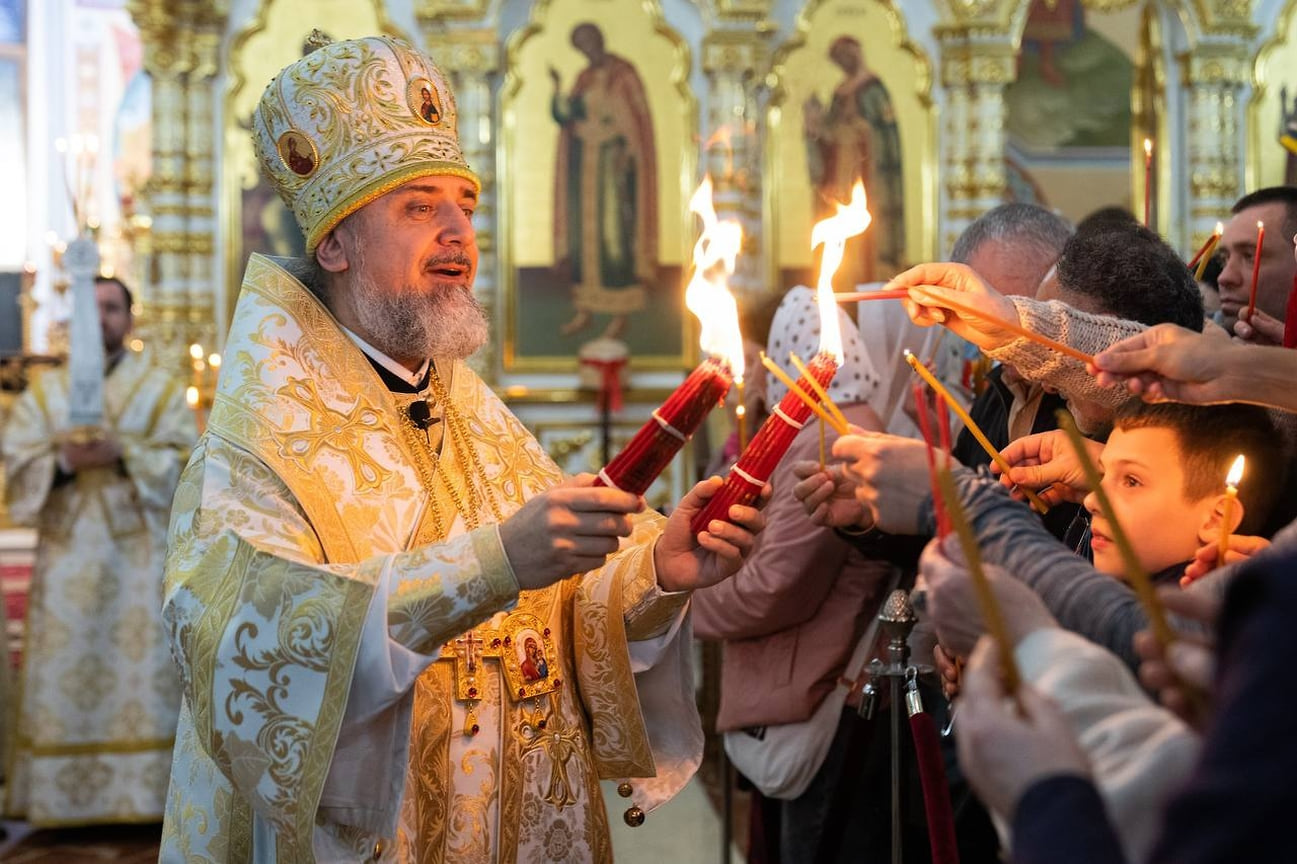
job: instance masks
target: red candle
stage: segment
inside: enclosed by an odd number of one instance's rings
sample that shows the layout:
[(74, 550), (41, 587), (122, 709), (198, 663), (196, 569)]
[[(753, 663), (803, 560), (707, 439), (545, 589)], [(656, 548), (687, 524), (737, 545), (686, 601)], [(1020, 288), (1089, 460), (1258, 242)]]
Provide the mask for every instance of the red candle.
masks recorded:
[(1254, 253), (1254, 261), (1250, 289), (1249, 301), (1244, 319), (1250, 322), (1256, 306), (1258, 288), (1259, 272), (1265, 233), (1264, 222), (1257, 221), (1258, 231)]
[(1145, 138), (1144, 143), (1144, 226), (1151, 228), (1152, 176), (1152, 149), (1153, 145), (1151, 139)]
[[(723, 486), (691, 521), (691, 531), (695, 534), (705, 530), (713, 520), (727, 521), (731, 505), (748, 505), (757, 498), (773, 471), (811, 414), (811, 410), (796, 393), (788, 392), (742, 453), (727, 477)], [(807, 370), (822, 387), (827, 388), (839, 366), (834, 357), (821, 351), (807, 365)], [(801, 387), (814, 402), (820, 399), (809, 386)]]
[(924, 442), (930, 477), (930, 484), (938, 537), (943, 538), (949, 534), (950, 526), (938, 479), (938, 472), (935, 456), (935, 450), (930, 420), (927, 410), (925, 389), (920, 382), (916, 381), (911, 384), (918, 422)]
[(723, 400), (732, 382), (732, 374), (728, 364), (713, 357), (701, 363), (652, 415), (620, 453), (600, 471), (595, 486), (606, 486), (642, 495), (692, 436), (710, 411)]

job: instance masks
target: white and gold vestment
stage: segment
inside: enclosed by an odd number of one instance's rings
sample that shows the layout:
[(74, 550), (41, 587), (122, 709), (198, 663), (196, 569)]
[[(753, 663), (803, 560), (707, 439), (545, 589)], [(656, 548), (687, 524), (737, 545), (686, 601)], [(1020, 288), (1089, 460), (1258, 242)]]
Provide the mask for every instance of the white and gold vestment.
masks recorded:
[(647, 810), (674, 794), (695, 770), (702, 753), (680, 600), (657, 592), (652, 550), (662, 519), (650, 513), (602, 568), (539, 591), (520, 593), (494, 524), (559, 480), (559, 472), (530, 434), (463, 362), (438, 361), (433, 377), (435, 437), (407, 421), (409, 397), (389, 392), (364, 355), (308, 290), (278, 262), (253, 255), (236, 311), (210, 425), (182, 479), (173, 515), (164, 614), (185, 685), (161, 861), (601, 862), (612, 859), (598, 779), (631, 779), (633, 803)]
[(127, 352), (104, 380), (105, 432), (122, 444), (121, 464), (60, 475), (56, 465), (60, 446), (68, 437), (68, 377), (66, 369), (39, 374), (15, 405), (4, 432), (8, 508), (13, 521), (38, 528), (39, 544), (26, 621), (23, 671), (18, 685), (19, 717), (7, 774), (6, 813), (39, 825), (156, 821), (162, 817), (181, 692), (159, 616), (168, 513), (180, 472), (197, 435), (182, 383), (138, 354)]

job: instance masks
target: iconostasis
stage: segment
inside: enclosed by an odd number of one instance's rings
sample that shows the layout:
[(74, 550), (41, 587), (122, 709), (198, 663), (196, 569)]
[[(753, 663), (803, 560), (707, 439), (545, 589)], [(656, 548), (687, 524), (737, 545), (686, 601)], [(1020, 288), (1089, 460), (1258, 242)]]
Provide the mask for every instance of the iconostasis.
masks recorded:
[[(73, 229), (70, 197), (85, 197), (108, 263), (137, 284), (141, 343), (181, 370), (219, 346), (249, 253), (296, 254), (302, 242), (290, 215), (258, 174), (247, 126), (265, 81), (300, 54), (315, 27), (338, 39), (381, 31), (424, 46), (455, 81), (465, 156), (487, 183), (476, 220), (482, 256), (476, 288), (494, 323), (490, 345), (472, 363), (512, 403), (568, 471), (597, 467), (605, 440), (615, 450), (697, 358), (697, 326), (682, 297), (698, 225), (686, 206), (705, 172), (713, 178), (715, 211), (744, 225), (745, 239), (731, 286), (749, 306), (815, 275), (810, 229), (859, 175), (865, 182), (874, 226), (849, 248), (838, 288), (885, 280), (905, 266), (944, 256), (960, 231), (982, 211), (1004, 200), (1035, 201), (1074, 220), (1110, 204), (1144, 214), (1177, 248), (1194, 249), (1243, 189), (1292, 179), (1294, 156), (1280, 144), (1281, 131), (1297, 118), (1297, 0), (804, 0), (312, 0), (231, 0), (179, 4), (158, 0), (0, 0), (0, 110), (13, 120), (0, 128), (13, 197), (0, 218), (20, 219), (0, 234), (0, 287), (25, 304), (21, 335), (0, 331), (9, 353), (58, 353), (59, 321), (66, 321), (57, 254)], [(600, 416), (598, 367), (623, 363), (624, 407), (613, 417)], [(655, 494), (664, 502), (679, 493), (693, 466), (685, 461)]]

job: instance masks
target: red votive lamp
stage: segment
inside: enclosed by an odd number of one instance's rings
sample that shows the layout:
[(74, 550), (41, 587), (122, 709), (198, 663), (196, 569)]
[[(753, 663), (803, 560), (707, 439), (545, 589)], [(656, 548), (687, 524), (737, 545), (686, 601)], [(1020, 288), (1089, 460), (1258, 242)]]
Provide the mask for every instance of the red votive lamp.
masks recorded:
[(610, 487), (640, 495), (644, 493), (696, 431), (711, 410), (723, 400), (732, 382), (730, 366), (725, 361), (712, 357), (700, 364), (651, 416), (621, 452), (600, 471), (594, 485)]
[[(721, 488), (691, 522), (691, 531), (696, 534), (707, 529), (713, 520), (729, 521), (730, 506), (750, 504), (758, 497), (772, 473), (812, 413), (803, 398), (790, 391), (780, 402), (742, 453)], [(835, 357), (821, 350), (807, 365), (807, 370), (821, 387), (827, 389), (838, 367)], [(808, 398), (818, 403), (819, 397), (799, 379), (798, 384)]]

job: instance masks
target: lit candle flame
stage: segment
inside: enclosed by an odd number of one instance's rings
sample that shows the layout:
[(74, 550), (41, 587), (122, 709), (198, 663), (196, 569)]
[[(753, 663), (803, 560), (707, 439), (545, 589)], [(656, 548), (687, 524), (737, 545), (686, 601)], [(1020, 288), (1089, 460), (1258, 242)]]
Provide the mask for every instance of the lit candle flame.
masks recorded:
[(1241, 453), (1234, 461), (1227, 475), (1226, 482), (1228, 487), (1237, 487), (1241, 480), (1245, 469), (1245, 457)]
[(189, 353), (192, 359), (197, 361), (203, 359), (203, 349), (201, 345), (197, 343), (192, 343), (189, 348)]
[(1224, 226), (1222, 222), (1218, 221), (1215, 227), (1214, 233), (1218, 238), (1223, 234)]
[(862, 182), (858, 180), (853, 187), (850, 202), (846, 204), (836, 203), (837, 213), (815, 224), (812, 230), (811, 241), (812, 249), (824, 245), (817, 288), (817, 300), (821, 324), (820, 350), (832, 354), (840, 366), (844, 359), (838, 312), (832, 281), (843, 259), (846, 242), (849, 238), (863, 233), (871, 224), (872, 218), (867, 208), (867, 197)]
[(195, 386), (189, 386), (186, 390), (186, 401), (189, 407), (192, 409), (197, 407), (199, 403), (199, 389)]
[(1151, 139), (1145, 138), (1143, 143), (1143, 147), (1146, 158), (1151, 156), (1153, 147), (1153, 143)]
[(737, 221), (718, 219), (712, 203), (712, 184), (710, 176), (706, 176), (690, 200), (689, 209), (702, 220), (702, 229), (693, 251), (693, 272), (685, 294), (686, 305), (701, 321), (700, 345), (704, 353), (717, 356), (728, 362), (735, 382), (742, 381), (744, 373), (744, 354), (736, 301), (728, 288), (728, 277), (733, 274), (742, 241), (742, 229)]
[(208, 358), (208, 365), (215, 369), (220, 367), (222, 360), (220, 353), (211, 353)]

